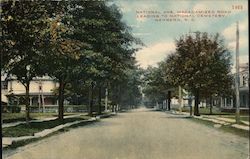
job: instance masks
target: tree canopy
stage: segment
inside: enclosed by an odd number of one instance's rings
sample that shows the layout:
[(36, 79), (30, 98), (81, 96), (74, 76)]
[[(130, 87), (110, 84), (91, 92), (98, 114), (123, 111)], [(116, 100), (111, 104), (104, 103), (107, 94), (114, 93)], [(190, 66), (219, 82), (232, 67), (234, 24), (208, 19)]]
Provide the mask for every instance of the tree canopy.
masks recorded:
[(209, 97), (216, 94), (219, 95), (225, 95), (229, 93), (232, 85), (232, 76), (230, 75), (231, 65), (231, 58), (229, 50), (225, 47), (223, 39), (218, 34), (214, 35), (209, 35), (205, 33), (196, 32), (195, 35), (189, 34), (183, 36), (176, 40), (176, 52), (170, 55), (166, 60), (167, 75), (167, 79), (174, 85), (178, 86), (179, 85), (192, 93), (195, 97), (195, 114), (198, 115), (199, 114), (198, 110), (199, 98), (202, 97)]
[[(99, 96), (100, 102), (103, 95), (101, 90), (107, 87), (112, 88), (121, 86), (130, 81), (129, 77), (136, 69), (134, 59), (134, 54), (137, 49), (135, 45), (142, 45), (139, 39), (134, 38), (131, 32), (131, 28), (122, 21), (122, 15), (118, 7), (114, 5), (108, 5), (103, 1), (40, 1), (34, 1), (30, 2), (24, 1), (1, 1), (2, 13), (1, 25), (3, 38), (2, 48), (3, 46), (3, 54), (4, 68), (5, 72), (15, 77), (27, 87), (26, 93), (27, 103), (27, 112), (29, 112), (28, 104), (29, 88), (29, 83), (33, 77), (47, 75), (53, 78), (59, 82), (58, 94), (59, 106), (59, 118), (63, 120), (63, 104), (65, 91), (65, 87), (69, 84), (73, 87), (76, 83), (85, 87), (91, 88), (88, 91), (90, 95), (90, 107), (93, 107), (94, 90), (99, 88)], [(81, 91), (72, 89), (70, 91), (81, 92)], [(138, 87), (135, 83), (133, 86)]]

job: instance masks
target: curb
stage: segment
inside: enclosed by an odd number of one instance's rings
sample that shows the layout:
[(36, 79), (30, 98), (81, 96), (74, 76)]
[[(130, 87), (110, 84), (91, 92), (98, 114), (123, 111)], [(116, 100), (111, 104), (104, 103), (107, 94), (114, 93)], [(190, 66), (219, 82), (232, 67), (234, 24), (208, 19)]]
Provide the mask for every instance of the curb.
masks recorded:
[(2, 140), (2, 144), (3, 142), (2, 147), (4, 148), (11, 145), (15, 142), (24, 141), (24, 140), (33, 139), (44, 137), (48, 135), (64, 128), (69, 127), (73, 125), (79, 124), (79, 123), (95, 121), (97, 120), (96, 118), (92, 118), (87, 120), (76, 121), (69, 123), (63, 124), (50, 129), (45, 129), (42, 131), (34, 134), (34, 136), (29, 136), (13, 137), (3, 137)]
[(77, 121), (72, 122), (60, 125), (57, 126), (50, 129), (45, 129), (42, 131), (34, 134), (34, 136), (30, 136), (12, 137), (3, 137), (2, 140), (2, 148), (5, 148), (12, 145), (13, 143), (30, 139), (36, 139), (41, 138), (47, 136), (64, 128), (69, 127), (73, 125), (76, 125), (81, 123), (88, 122), (96, 121), (103, 118), (106, 118), (117, 115), (116, 113), (112, 113), (108, 114), (104, 114), (99, 116), (93, 117), (87, 120), (83, 120)]

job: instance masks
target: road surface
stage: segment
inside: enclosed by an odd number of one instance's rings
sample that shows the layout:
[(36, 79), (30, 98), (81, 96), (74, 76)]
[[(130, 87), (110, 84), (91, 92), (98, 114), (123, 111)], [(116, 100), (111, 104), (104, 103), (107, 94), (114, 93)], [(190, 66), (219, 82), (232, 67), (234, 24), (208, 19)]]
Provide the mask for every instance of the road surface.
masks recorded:
[(248, 159), (249, 145), (248, 139), (220, 131), (192, 121), (189, 119), (179, 116), (145, 109), (144, 107), (131, 112), (121, 113), (117, 116), (104, 119), (100, 122), (71, 130), (67, 132), (56, 135), (20, 148), (13, 154), (3, 157), (10, 159)]

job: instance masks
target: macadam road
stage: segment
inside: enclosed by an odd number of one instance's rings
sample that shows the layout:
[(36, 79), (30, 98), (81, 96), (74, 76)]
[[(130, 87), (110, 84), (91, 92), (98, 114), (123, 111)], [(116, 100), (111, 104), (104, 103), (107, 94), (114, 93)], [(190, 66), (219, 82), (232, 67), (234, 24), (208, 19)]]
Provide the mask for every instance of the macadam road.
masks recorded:
[(141, 108), (131, 112), (123, 113), (111, 118), (102, 119), (102, 121), (97, 123), (78, 128), (73, 129), (68, 132), (53, 136), (20, 148), (14, 154), (3, 157), (10, 159), (248, 159), (249, 143), (248, 139), (239, 137), (232, 134), (223, 132), (192, 121), (186, 118), (161, 112)]

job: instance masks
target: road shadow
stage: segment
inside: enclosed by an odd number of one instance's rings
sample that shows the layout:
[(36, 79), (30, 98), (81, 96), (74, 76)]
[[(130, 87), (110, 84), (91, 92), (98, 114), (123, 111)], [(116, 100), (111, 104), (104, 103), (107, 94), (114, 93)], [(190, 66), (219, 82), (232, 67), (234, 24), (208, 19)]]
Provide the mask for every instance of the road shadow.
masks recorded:
[(180, 116), (170, 116), (162, 117), (162, 118), (175, 119), (189, 119), (194, 117), (188, 116), (178, 115)]
[(169, 112), (169, 111), (158, 109), (148, 109), (148, 111), (155, 112)]

